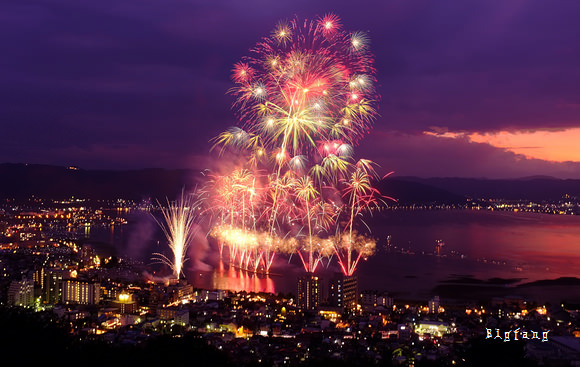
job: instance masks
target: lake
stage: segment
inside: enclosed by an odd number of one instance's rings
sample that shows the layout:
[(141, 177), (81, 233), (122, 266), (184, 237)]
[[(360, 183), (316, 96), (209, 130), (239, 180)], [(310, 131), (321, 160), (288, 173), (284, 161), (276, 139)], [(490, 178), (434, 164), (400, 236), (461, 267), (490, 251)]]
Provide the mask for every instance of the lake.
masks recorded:
[[(549, 215), (545, 214), (462, 210), (425, 211), (394, 210), (384, 212), (369, 221), (374, 236), (378, 238), (376, 253), (358, 265), (359, 288), (386, 291), (400, 297), (427, 298), (434, 294), (433, 289), (444, 280), (468, 276), (483, 280), (493, 278), (520, 278), (519, 283), (563, 277), (580, 277), (580, 216)], [(296, 279), (304, 272), (297, 258), (278, 255), (272, 268), (273, 276), (266, 277), (228, 268), (227, 264), (221, 263), (216, 249), (204, 242), (191, 251), (197, 259), (186, 264), (188, 279), (197, 287), (292, 293), (296, 293)], [(93, 229), (90, 237), (123, 256), (130, 256), (150, 263), (152, 253), (166, 250), (165, 241), (157, 224), (148, 213), (132, 213), (128, 225), (109, 229)], [(325, 280), (338, 270), (336, 263), (332, 261), (320, 269), (320, 276)], [(212, 270), (202, 272), (192, 268), (192, 264), (201, 262)], [(444, 244), (436, 256), (436, 240), (442, 240)], [(388, 246), (387, 235), (390, 239)]]

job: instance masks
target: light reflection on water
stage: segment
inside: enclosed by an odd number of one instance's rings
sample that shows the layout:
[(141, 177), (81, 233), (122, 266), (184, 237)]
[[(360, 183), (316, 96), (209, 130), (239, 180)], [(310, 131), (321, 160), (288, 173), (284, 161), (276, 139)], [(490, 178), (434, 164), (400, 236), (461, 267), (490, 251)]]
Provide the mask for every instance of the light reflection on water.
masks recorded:
[(277, 293), (273, 276), (248, 272), (237, 268), (224, 265), (223, 261), (220, 261), (217, 267), (212, 271), (207, 272), (191, 271), (187, 274), (188, 279), (195, 287), (209, 289), (218, 289), (236, 291), (258, 292)]

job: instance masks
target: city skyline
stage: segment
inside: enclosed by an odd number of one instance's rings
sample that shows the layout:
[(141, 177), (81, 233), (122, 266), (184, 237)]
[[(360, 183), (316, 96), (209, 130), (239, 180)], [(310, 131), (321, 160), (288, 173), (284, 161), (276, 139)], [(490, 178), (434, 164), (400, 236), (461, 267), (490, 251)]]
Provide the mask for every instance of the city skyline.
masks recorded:
[(230, 79), (232, 66), (255, 45), (256, 40), (269, 35), (280, 19), (302, 18), (315, 19), (331, 12), (338, 15), (346, 29), (368, 32), (376, 62), (380, 101), (378, 118), (370, 135), (363, 139), (356, 152), (379, 163), (383, 169), (399, 175), (510, 178), (542, 174), (562, 178), (580, 178), (580, 152), (573, 143), (580, 139), (578, 92), (580, 49), (580, 34), (575, 21), (580, 5), (572, 1), (559, 2), (557, 7), (546, 7), (542, 1), (475, 3), (394, 1), (379, 5), (362, 1), (354, 12), (351, 4), (293, 2), (270, 4), (259, 1), (202, 3), (198, 2), (74, 2), (63, 0), (53, 3), (36, 2), (24, 4), (14, 1), (1, 4), (2, 31), (12, 36), (4, 42), (5, 56), (0, 74), (0, 117), (7, 140), (0, 150), (3, 162), (73, 165), (88, 169), (191, 168), (211, 168), (217, 159), (209, 153), (209, 140), (237, 122), (231, 108), (234, 98), (226, 93), (233, 85)]

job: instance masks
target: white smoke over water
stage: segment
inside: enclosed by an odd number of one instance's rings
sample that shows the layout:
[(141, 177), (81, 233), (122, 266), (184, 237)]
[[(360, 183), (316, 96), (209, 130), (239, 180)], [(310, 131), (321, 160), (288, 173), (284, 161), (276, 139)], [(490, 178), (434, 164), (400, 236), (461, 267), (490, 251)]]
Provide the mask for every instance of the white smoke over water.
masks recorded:
[(188, 249), (189, 259), (191, 262), (190, 268), (195, 271), (211, 271), (212, 267), (208, 264), (204, 262), (207, 256), (210, 249), (209, 243), (207, 239), (206, 233), (203, 229), (199, 224), (195, 224), (192, 228), (194, 232), (191, 243)]
[(129, 234), (124, 253), (128, 255), (129, 257), (142, 260), (150, 258), (152, 244), (156, 243), (157, 226), (151, 215), (143, 213), (136, 213), (131, 219), (132, 228)]

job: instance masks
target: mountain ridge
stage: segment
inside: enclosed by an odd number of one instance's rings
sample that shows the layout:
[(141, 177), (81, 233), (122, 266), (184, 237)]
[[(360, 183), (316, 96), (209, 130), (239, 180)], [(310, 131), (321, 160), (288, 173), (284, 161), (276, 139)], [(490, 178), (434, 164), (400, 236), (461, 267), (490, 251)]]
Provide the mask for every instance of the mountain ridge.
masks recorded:
[(560, 179), (552, 177), (540, 176), (536, 178), (528, 177), (524, 178), (510, 179), (452, 178), (420, 178), (407, 176), (399, 178), (407, 181), (416, 182), (446, 190), (451, 193), (465, 196), (472, 199), (481, 198), (489, 198), (511, 200), (555, 200), (560, 199), (566, 195), (580, 197), (580, 179)]
[[(36, 164), (2, 163), (0, 167), (0, 198), (26, 199), (35, 196), (41, 198), (64, 199), (72, 196), (99, 199), (113, 199), (120, 198), (138, 200), (146, 198), (163, 199), (176, 197), (184, 189), (191, 189), (205, 180), (201, 169), (175, 169), (153, 168), (126, 170), (89, 170), (81, 168)], [(492, 198), (512, 200), (555, 200), (567, 195), (580, 197), (580, 179), (561, 179), (544, 176), (535, 176), (518, 179), (501, 179), (446, 177), (423, 178), (411, 176), (389, 176), (375, 185), (383, 195), (393, 197), (401, 204), (420, 204), (433, 203), (456, 204), (464, 203), (468, 198)]]

